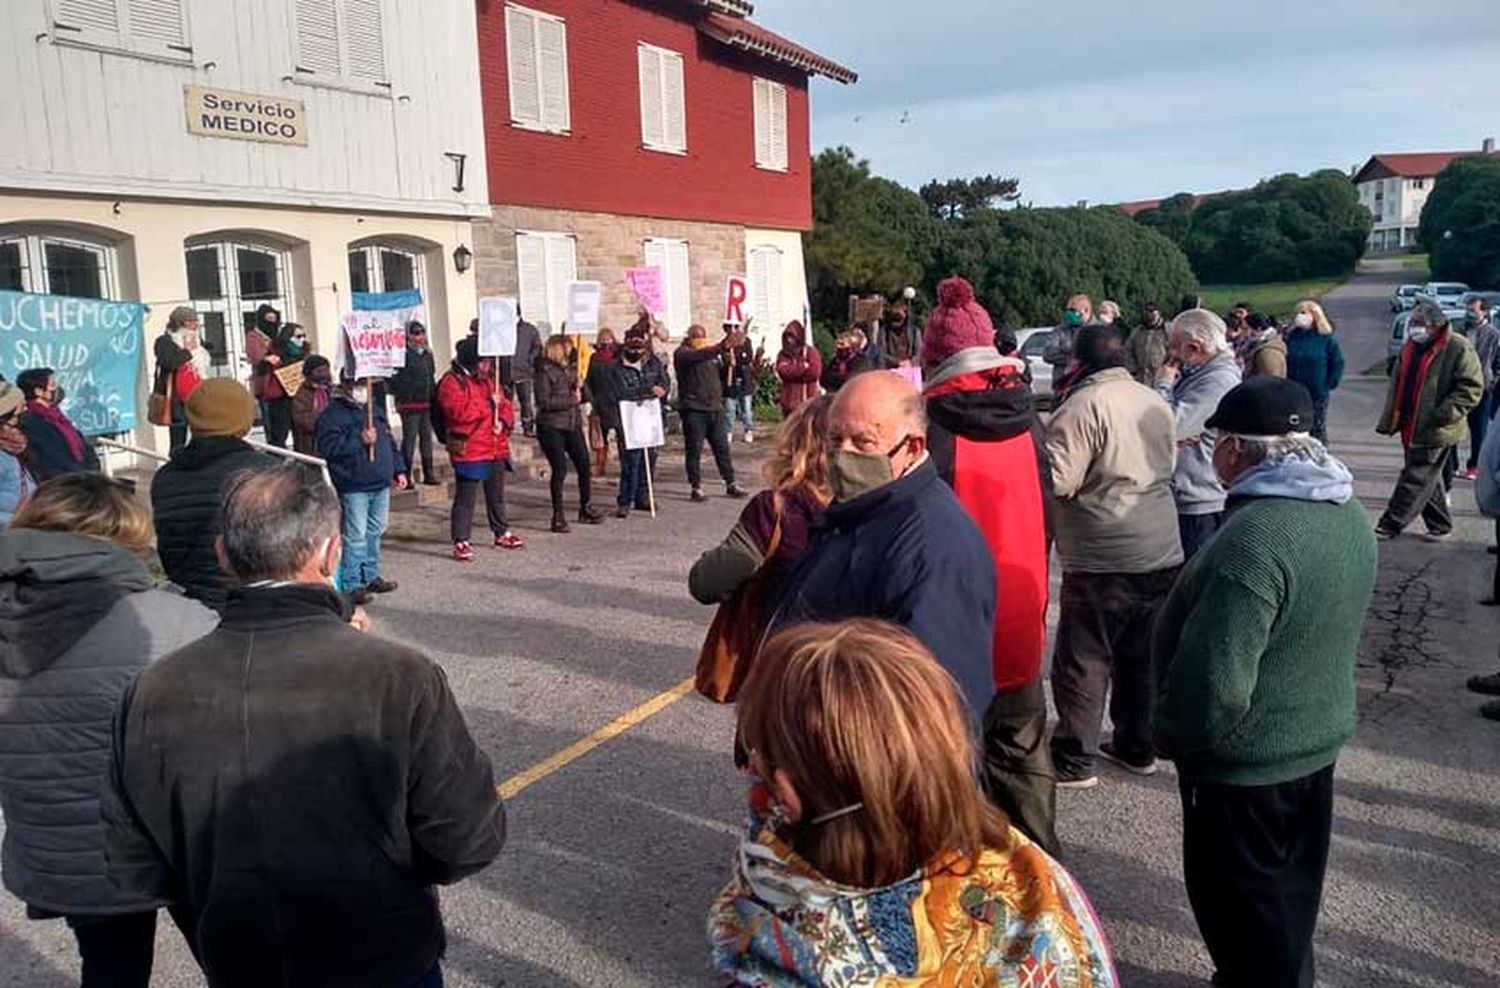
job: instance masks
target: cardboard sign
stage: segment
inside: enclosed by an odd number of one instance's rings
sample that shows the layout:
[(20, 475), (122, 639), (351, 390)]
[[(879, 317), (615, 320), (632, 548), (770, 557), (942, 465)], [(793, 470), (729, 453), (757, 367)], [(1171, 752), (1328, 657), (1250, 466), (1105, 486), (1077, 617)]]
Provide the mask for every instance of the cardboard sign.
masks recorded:
[(854, 296), (849, 296), (849, 325), (864, 326), (883, 318), (885, 310), (885, 299), (880, 295), (862, 297)]
[(487, 297), (479, 299), (479, 318), (478, 351), (481, 356), (513, 356), (517, 348), (518, 307), (516, 298), (504, 297)]
[(622, 431), (627, 449), (655, 448), (665, 445), (664, 425), (660, 399), (654, 398), (640, 402), (624, 400), (619, 403)]
[(648, 267), (634, 268), (625, 270), (625, 278), (633, 293), (644, 308), (652, 315), (660, 315), (666, 311), (666, 305), (663, 280), (663, 269), (657, 265)]
[(292, 364), (276, 368), (273, 372), (287, 395), (295, 396), (300, 389), (304, 379), (304, 360), (300, 360)]
[(595, 335), (599, 327), (599, 315), (602, 302), (602, 284), (596, 281), (575, 281), (567, 283), (565, 291), (566, 326), (567, 333)]
[(921, 368), (916, 366), (908, 365), (891, 368), (891, 372), (903, 378), (920, 393), (923, 388), (923, 380)]
[(35, 367), (52, 367), (65, 394), (61, 408), (84, 436), (92, 436), (129, 431), (138, 425), (136, 395), (141, 373), (145, 308), (142, 304), (0, 290), (0, 374), (13, 383), (20, 372)]
[(726, 289), (724, 322), (742, 326), (746, 320), (746, 314), (745, 310), (749, 295), (747, 278), (743, 275), (729, 275), (726, 280)]
[(415, 289), (383, 293), (356, 293), (352, 295), (353, 311), (343, 317), (340, 368), (353, 365), (356, 377), (388, 377), (405, 365), (405, 327), (412, 320), (427, 322), (420, 292)]

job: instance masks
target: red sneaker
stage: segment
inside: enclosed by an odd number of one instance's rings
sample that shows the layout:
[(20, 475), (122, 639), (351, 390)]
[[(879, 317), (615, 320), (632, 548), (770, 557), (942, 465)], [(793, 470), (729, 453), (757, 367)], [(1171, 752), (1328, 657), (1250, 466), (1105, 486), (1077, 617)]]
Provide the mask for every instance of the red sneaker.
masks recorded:
[(522, 549), (525, 545), (524, 541), (520, 536), (508, 531), (507, 532), (495, 538), (494, 545), (499, 548), (511, 550)]
[(455, 542), (453, 548), (453, 558), (458, 561), (472, 561), (474, 557), (474, 552), (471, 543), (465, 541)]

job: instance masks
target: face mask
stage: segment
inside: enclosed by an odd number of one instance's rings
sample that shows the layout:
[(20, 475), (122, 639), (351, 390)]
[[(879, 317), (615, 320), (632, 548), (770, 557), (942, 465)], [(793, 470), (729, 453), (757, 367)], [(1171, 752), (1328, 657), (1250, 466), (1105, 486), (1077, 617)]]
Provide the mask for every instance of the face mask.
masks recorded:
[(1304, 312), (1296, 315), (1294, 319), (1294, 325), (1300, 329), (1310, 329), (1314, 324), (1314, 317), (1309, 313)]
[(1070, 309), (1065, 312), (1065, 322), (1068, 326), (1075, 327), (1083, 323), (1083, 314), (1077, 310)]
[(1099, 320), (1102, 325), (1111, 325), (1115, 323), (1116, 317), (1112, 314), (1106, 313), (1101, 315)]
[(350, 389), (350, 396), (355, 403), (363, 405), (367, 403), (369, 395), (367, 386), (361, 385), (357, 385)]
[(288, 341), (285, 348), (288, 356), (298, 356), (303, 352), (304, 344), (296, 341)]
[(704, 337), (691, 337), (688, 341), (690, 348), (697, 350), (708, 346), (708, 340)]
[(640, 360), (645, 355), (646, 349), (644, 346), (637, 344), (626, 345), (624, 349), (625, 356), (631, 360)]
[(1409, 339), (1418, 344), (1423, 344), (1427, 342), (1429, 338), (1429, 329), (1424, 326), (1412, 326), (1409, 331)]
[(311, 377), (312, 382), (319, 387), (329, 387), (332, 383), (331, 372), (314, 373)]
[(57, 405), (63, 402), (65, 398), (65, 391), (61, 386), (57, 386), (51, 393), (48, 400), (53, 405)]
[(835, 500), (841, 502), (850, 500), (894, 482), (896, 478), (891, 459), (906, 443), (910, 437), (905, 437), (888, 453), (868, 453), (839, 449), (833, 450), (829, 455), (829, 469), (830, 481)]
[(1471, 329), (1479, 324), (1480, 320), (1477, 314), (1471, 310), (1465, 313), (1464, 322), (1465, 327)]

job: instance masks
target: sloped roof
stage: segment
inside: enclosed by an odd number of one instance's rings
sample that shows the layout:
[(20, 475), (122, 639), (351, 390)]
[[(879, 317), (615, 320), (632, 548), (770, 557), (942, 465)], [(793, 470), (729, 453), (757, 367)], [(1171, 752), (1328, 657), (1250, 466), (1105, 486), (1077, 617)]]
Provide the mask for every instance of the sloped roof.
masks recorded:
[(1355, 184), (1378, 179), (1396, 177), (1407, 178), (1426, 178), (1436, 176), (1456, 158), (1484, 153), (1476, 150), (1463, 151), (1376, 154), (1359, 170), (1354, 179)]
[(710, 11), (697, 25), (699, 32), (719, 42), (781, 63), (811, 74), (821, 75), (843, 84), (854, 83), (858, 73), (811, 50), (797, 44), (741, 16), (718, 12), (718, 8), (732, 5), (722, 0), (715, 0)]

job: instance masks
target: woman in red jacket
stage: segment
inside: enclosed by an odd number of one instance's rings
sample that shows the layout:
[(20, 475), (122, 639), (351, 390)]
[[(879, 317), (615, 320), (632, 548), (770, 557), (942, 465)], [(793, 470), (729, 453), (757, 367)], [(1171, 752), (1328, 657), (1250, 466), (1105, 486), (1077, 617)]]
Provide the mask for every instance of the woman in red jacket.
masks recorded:
[(823, 369), (821, 356), (816, 348), (807, 343), (805, 330), (801, 322), (793, 320), (785, 328), (782, 339), (783, 345), (774, 367), (782, 383), (780, 403), (784, 416), (789, 416), (800, 407), (818, 395), (820, 378)]
[(484, 489), (487, 518), (497, 548), (521, 549), (525, 542), (508, 528), (503, 477), (509, 466), (509, 436), (515, 425), (515, 405), (496, 387), (493, 358), (480, 358), (477, 339), (471, 336), (457, 343), (455, 360), (438, 385), (437, 397), (446, 425), (445, 443), (456, 475), (450, 523), (454, 559), (472, 561), (473, 549), (469, 539), (479, 487)]

